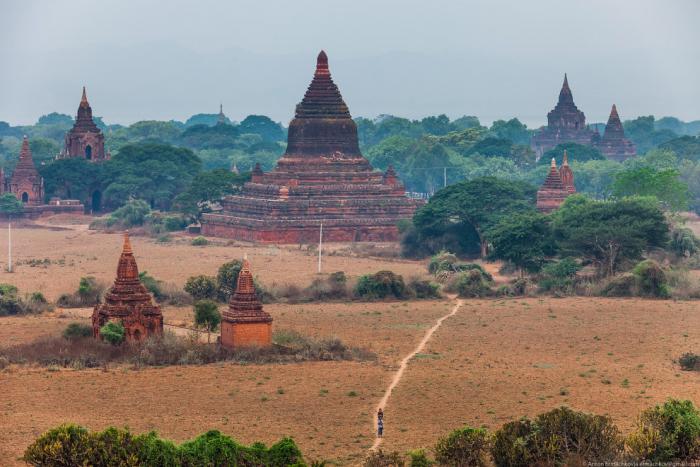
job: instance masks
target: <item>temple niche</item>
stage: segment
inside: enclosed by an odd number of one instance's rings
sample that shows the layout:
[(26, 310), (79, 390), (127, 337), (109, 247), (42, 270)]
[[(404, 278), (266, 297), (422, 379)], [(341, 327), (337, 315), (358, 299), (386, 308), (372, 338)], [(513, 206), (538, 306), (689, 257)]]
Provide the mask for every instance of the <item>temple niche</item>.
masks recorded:
[(557, 171), (556, 160), (552, 158), (550, 170), (543, 184), (537, 192), (537, 208), (540, 212), (549, 213), (557, 209), (566, 199), (570, 195), (576, 192), (574, 184), (574, 175), (568, 163), (568, 156), (565, 150), (561, 168)]
[(583, 145), (594, 146), (599, 142), (600, 135), (586, 126), (585, 114), (576, 107), (568, 81), (566, 73), (559, 97), (558, 102), (554, 109), (547, 114), (548, 125), (540, 129), (531, 139), (531, 147), (535, 152), (538, 159), (547, 151), (563, 143), (571, 142)]
[(163, 331), (163, 318), (160, 307), (154, 304), (150, 294), (140, 280), (138, 269), (133, 253), (128, 233), (127, 231), (124, 235), (123, 249), (118, 263), (117, 274), (114, 284), (107, 293), (103, 303), (96, 305), (93, 311), (92, 318), (93, 334), (95, 338), (100, 338), (100, 329), (110, 321), (121, 322), (125, 329), (125, 341), (130, 342), (137, 342), (155, 335), (161, 335)]
[(94, 122), (92, 114), (92, 110), (87, 99), (85, 87), (83, 87), (82, 97), (79, 105), (75, 122), (73, 128), (66, 134), (64, 148), (58, 156), (59, 159), (66, 158), (82, 158), (94, 162), (98, 162), (110, 159), (110, 154), (105, 152), (104, 141), (104, 135)]
[(385, 174), (374, 170), (360, 152), (356, 125), (330, 73), (326, 54), (322, 51), (318, 56), (314, 76), (289, 126), (287, 150), (272, 171), (265, 173), (258, 164), (254, 168), (251, 181), (246, 183), (241, 193), (229, 196), (223, 200), (221, 213), (206, 213), (202, 220), (202, 234), (250, 241), (282, 243), (309, 243), (318, 241), (320, 225), (323, 224), (324, 240), (344, 242), (353, 241), (394, 241), (398, 239), (397, 221), (411, 218), (419, 203), (406, 197), (404, 187), (393, 172)]
[(253, 278), (248, 260), (244, 259), (237, 281), (235, 293), (230, 298), (228, 310), (222, 314), (221, 326), (221, 346), (229, 348), (254, 347), (269, 347), (272, 342), (272, 317), (264, 311), (256, 292)]
[(598, 146), (601, 153), (609, 159), (621, 162), (631, 157), (636, 157), (636, 147), (631, 141), (625, 138), (624, 130), (615, 104), (613, 104), (609, 118), (602, 138)]

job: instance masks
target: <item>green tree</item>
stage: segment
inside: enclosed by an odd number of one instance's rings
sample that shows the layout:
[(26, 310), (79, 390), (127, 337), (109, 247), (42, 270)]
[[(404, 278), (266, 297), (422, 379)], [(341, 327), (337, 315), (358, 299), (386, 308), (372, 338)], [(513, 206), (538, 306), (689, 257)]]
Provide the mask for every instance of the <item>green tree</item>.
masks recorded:
[(168, 143), (173, 143), (177, 141), (181, 133), (180, 129), (174, 122), (158, 121), (139, 121), (129, 126), (126, 130), (129, 142), (136, 142), (146, 140), (153, 142)]
[(671, 169), (656, 170), (650, 167), (640, 167), (640, 168), (624, 170), (617, 174), (613, 186), (613, 195), (619, 198), (630, 196), (652, 196), (658, 199), (666, 209), (677, 211), (687, 209), (690, 195), (687, 184), (679, 180), (679, 171)]
[(242, 262), (239, 260), (235, 260), (228, 262), (219, 267), (216, 280), (217, 284), (219, 299), (224, 302), (229, 300), (230, 296), (235, 292), (237, 285), (237, 281), (239, 273), (242, 267)]
[(529, 145), (531, 136), (531, 132), (527, 128), (527, 126), (520, 122), (516, 117), (507, 121), (499, 120), (494, 121), (489, 131), (489, 132), (493, 134), (498, 138), (506, 139), (515, 144)]
[(466, 427), (455, 430), (447, 436), (439, 440), (434, 448), (437, 462), (443, 465), (484, 467), (489, 465), (490, 437), (488, 431), (482, 428), (477, 428)]
[(186, 214), (199, 218), (202, 213), (211, 211), (211, 204), (217, 202), (227, 195), (239, 192), (245, 182), (250, 180), (250, 173), (237, 174), (225, 169), (215, 169), (215, 170), (198, 173), (192, 180), (192, 182), (186, 191), (177, 196), (174, 203), (176, 208)]
[(196, 326), (206, 330), (207, 334), (208, 343), (210, 343), (210, 336), (211, 332), (217, 330), (221, 321), (221, 315), (218, 309), (218, 306), (216, 302), (209, 300), (199, 300), (194, 305), (194, 321)]
[(467, 156), (474, 154), (479, 154), (488, 157), (497, 157), (508, 158), (511, 156), (513, 148), (513, 143), (508, 139), (493, 137), (487, 137), (474, 144), (466, 153)]
[(210, 276), (200, 275), (189, 277), (184, 286), (184, 291), (191, 295), (195, 300), (216, 299), (217, 287), (216, 279)]
[(94, 191), (102, 189), (102, 173), (103, 165), (89, 162), (83, 158), (58, 159), (44, 166), (39, 166), (38, 169), (44, 180), (45, 188), (45, 193), (48, 198), (55, 196), (66, 199), (78, 199), (88, 204)]
[(283, 128), (279, 123), (275, 122), (268, 117), (263, 115), (249, 115), (241, 122), (238, 128), (241, 134), (256, 134), (261, 136), (263, 140), (272, 142), (285, 140), (285, 132)]
[(585, 193), (596, 199), (607, 199), (612, 196), (613, 186), (616, 174), (623, 170), (623, 166), (619, 163), (611, 160), (590, 160), (585, 162), (574, 161), (571, 166), (575, 176), (575, 182), (576, 188), (579, 193)]
[(574, 143), (563, 143), (545, 152), (538, 162), (541, 165), (549, 165), (553, 157), (556, 161), (558, 166), (562, 165), (564, 151), (567, 152), (569, 163), (578, 162), (584, 162), (594, 160), (607, 160), (598, 149), (593, 147)]
[(668, 240), (669, 227), (656, 199), (635, 197), (612, 201), (593, 201), (581, 195), (569, 196), (559, 209), (552, 214), (554, 234), (560, 250), (573, 256), (580, 256), (597, 265), (600, 271), (607, 275), (613, 275), (622, 261), (629, 260), (638, 260), (643, 252), (651, 248), (665, 246)]
[(13, 194), (9, 193), (5, 193), (0, 196), (0, 213), (7, 214), (14, 214), (22, 212), (23, 208), (22, 202), (19, 201)]
[(110, 217), (122, 224), (123, 227), (130, 227), (143, 225), (147, 216), (151, 213), (150, 206), (145, 201), (138, 199), (129, 199), (123, 206), (111, 213)]
[(122, 205), (130, 198), (145, 199), (151, 207), (165, 210), (169, 209), (174, 197), (183, 192), (188, 188), (192, 180), (201, 169), (201, 160), (188, 149), (157, 143), (140, 143), (123, 146), (117, 155), (103, 165), (105, 171), (103, 185), (105, 186), (104, 197), (107, 204), (116, 207)]
[(546, 258), (554, 254), (554, 244), (547, 216), (534, 212), (518, 213), (502, 218), (487, 234), (492, 248), (491, 257), (510, 262), (519, 268), (521, 277), (527, 272), (536, 272), (540, 270)]
[(680, 136), (668, 129), (655, 129), (655, 116), (643, 116), (636, 119), (623, 122), (623, 125), (626, 137), (635, 143), (638, 153), (642, 154), (655, 147), (672, 140)]
[(452, 185), (437, 192), (426, 205), (422, 207), (415, 213), (413, 221), (416, 228), (424, 237), (440, 235), (450, 227), (457, 226), (464, 236), (470, 230), (476, 233), (479, 239), (481, 256), (486, 257), (488, 250), (488, 239), (487, 232), (499, 222), (502, 217), (518, 212), (534, 212), (536, 188), (524, 182), (503, 180), (493, 177), (483, 177)]
[(415, 144), (414, 139), (399, 135), (395, 135), (387, 138), (368, 149), (365, 153), (368, 159), (376, 169), (386, 170), (390, 164), (399, 172), (403, 171), (406, 161), (406, 157), (408, 153)]
[(124, 342), (125, 336), (125, 329), (121, 321), (116, 322), (114, 321), (110, 321), (100, 328), (100, 335), (104, 340), (113, 345), (119, 345)]

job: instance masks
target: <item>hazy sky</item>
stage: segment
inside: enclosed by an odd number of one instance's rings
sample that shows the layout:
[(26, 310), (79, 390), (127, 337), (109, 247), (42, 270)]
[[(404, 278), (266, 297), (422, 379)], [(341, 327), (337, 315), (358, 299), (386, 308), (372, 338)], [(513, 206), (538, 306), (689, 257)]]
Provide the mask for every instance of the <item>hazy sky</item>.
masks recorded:
[(287, 125), (312, 76), (318, 50), (327, 51), (332, 74), (354, 116), (372, 117), (383, 112), (413, 118), (442, 113), (449, 116), (476, 115), (484, 122), (516, 116), (531, 126), (540, 126), (556, 101), (564, 72), (568, 73), (576, 103), (590, 121), (605, 121), (614, 102), (624, 120), (641, 115), (673, 115), (686, 120), (700, 119), (700, 1), (596, 0), (512, 0), (508, 1), (370, 0), (191, 1), (110, 0), (0, 0), (0, 119), (16, 125), (33, 123), (43, 114), (56, 111), (73, 115), (77, 109), (82, 85), (86, 85), (94, 113), (109, 123), (127, 124), (146, 119), (184, 119), (195, 113), (215, 113), (221, 101), (228, 116), (238, 121), (249, 114), (265, 114)]

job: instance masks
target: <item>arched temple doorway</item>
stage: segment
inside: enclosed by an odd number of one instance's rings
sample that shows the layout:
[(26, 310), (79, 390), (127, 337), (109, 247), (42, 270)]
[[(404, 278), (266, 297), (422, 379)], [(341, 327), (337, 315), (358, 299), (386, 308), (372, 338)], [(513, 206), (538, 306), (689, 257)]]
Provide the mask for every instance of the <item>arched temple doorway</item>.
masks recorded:
[(21, 196), (21, 200), (23, 203), (27, 203), (29, 200), (29, 196), (27, 192), (23, 192)]
[(92, 194), (91, 199), (91, 209), (93, 213), (96, 212), (100, 212), (101, 208), (101, 201), (102, 195), (100, 191), (99, 190), (95, 190)]
[(91, 160), (92, 158), (92, 147), (89, 145), (88, 144), (85, 148), (85, 157), (87, 160)]

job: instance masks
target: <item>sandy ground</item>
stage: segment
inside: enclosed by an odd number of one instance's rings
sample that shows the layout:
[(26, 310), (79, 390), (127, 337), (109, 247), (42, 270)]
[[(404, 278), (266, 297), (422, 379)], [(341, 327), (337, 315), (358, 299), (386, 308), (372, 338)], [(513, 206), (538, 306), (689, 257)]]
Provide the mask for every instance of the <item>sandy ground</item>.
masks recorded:
[[(54, 300), (63, 293), (75, 292), (81, 276), (93, 276), (107, 284), (113, 281), (122, 244), (122, 235), (90, 231), (80, 225), (63, 230), (49, 230), (45, 228), (14, 228), (12, 232), (12, 254), (15, 272), (6, 272), (8, 235), (7, 229), (0, 228), (0, 283), (10, 283), (19, 287), (22, 293), (42, 291), (49, 300)], [(171, 243), (158, 243), (152, 238), (132, 237), (132, 245), (140, 271), (146, 271), (158, 279), (181, 287), (190, 276), (201, 274), (215, 275), (220, 265), (234, 259), (240, 259), (247, 253), (254, 274), (267, 286), (290, 284), (306, 286), (317, 276), (317, 253), (297, 246), (255, 246), (248, 244), (235, 244), (213, 239), (213, 244), (197, 247), (190, 245), (191, 237), (174, 235)], [(408, 279), (412, 275), (426, 275), (426, 262), (340, 256), (338, 253), (343, 246), (330, 244), (323, 247), (327, 254), (323, 257), (322, 272), (344, 271), (350, 278), (388, 268)]]
[[(137, 432), (152, 430), (179, 442), (210, 429), (219, 429), (244, 443), (260, 440), (271, 443), (286, 435), (293, 436), (309, 459), (331, 459), (341, 465), (357, 465), (374, 442), (373, 414), (401, 364), (442, 316), (449, 315), (456, 302), (447, 300), (424, 302), (306, 304), (265, 306), (274, 318), (275, 329), (292, 329), (314, 337), (339, 336), (346, 344), (372, 349), (378, 356), (377, 362), (321, 362), (281, 365), (246, 365), (220, 364), (135, 370), (125, 366), (95, 371), (11, 366), (0, 372), (0, 465), (13, 465), (29, 443), (48, 428), (70, 420), (98, 430), (110, 425), (127, 426)], [(623, 430), (629, 430), (640, 410), (671, 397), (688, 398), (700, 405), (700, 374), (680, 371), (674, 360), (685, 351), (700, 351), (700, 303), (690, 302), (585, 298), (533, 298), (501, 300), (468, 300), (436, 330), (423, 349), (409, 360), (386, 405), (384, 450), (431, 447), (439, 437), (464, 424), (493, 428), (524, 415), (532, 416), (564, 403), (576, 409), (610, 414)], [(14, 256), (18, 261), (15, 273), (0, 272), (0, 282), (16, 284), (24, 293), (40, 289), (51, 299), (76, 289), (80, 276), (93, 275), (107, 283), (113, 281), (122, 236), (94, 232), (70, 224), (66, 230), (18, 228), (13, 231)], [(307, 285), (316, 276), (316, 253), (295, 247), (231, 245), (221, 241), (205, 247), (192, 247), (184, 236), (169, 244), (160, 244), (138, 236), (131, 241), (140, 267), (159, 279), (181, 286), (191, 274), (214, 274), (221, 263), (247, 255), (262, 283)], [(72, 321), (88, 322), (91, 309), (58, 310), (41, 316), (0, 318), (0, 346), (10, 345), (61, 332)], [(324, 271), (344, 270), (350, 277), (387, 268), (407, 276), (424, 274), (426, 263), (331, 255), (324, 258)], [(166, 307), (163, 312), (167, 324), (186, 325), (191, 322), (191, 309)], [(0, 229), (0, 245), (7, 244), (7, 231)], [(30, 265), (31, 260), (42, 260), (42, 265)], [(342, 248), (328, 244), (328, 251)]]

